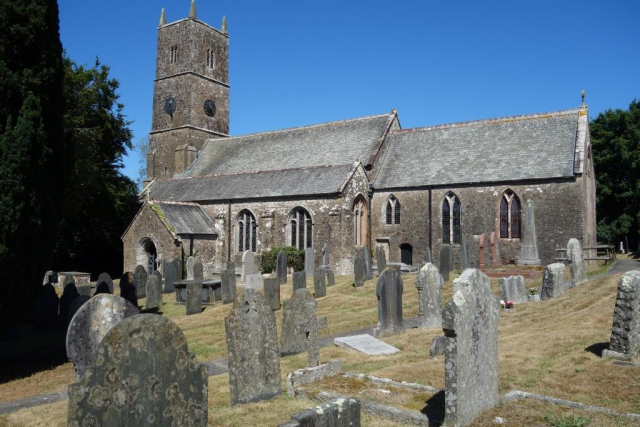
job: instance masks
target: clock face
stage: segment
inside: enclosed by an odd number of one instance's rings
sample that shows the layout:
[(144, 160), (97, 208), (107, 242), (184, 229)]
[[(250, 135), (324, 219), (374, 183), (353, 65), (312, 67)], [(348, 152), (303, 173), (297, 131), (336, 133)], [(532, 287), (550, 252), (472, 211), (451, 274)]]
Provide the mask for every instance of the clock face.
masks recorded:
[(216, 111), (216, 107), (214, 101), (210, 100), (206, 100), (204, 103), (204, 110), (207, 115), (207, 116), (212, 117), (214, 116)]
[(176, 109), (176, 100), (172, 97), (168, 97), (165, 101), (164, 109), (167, 114), (172, 116)]

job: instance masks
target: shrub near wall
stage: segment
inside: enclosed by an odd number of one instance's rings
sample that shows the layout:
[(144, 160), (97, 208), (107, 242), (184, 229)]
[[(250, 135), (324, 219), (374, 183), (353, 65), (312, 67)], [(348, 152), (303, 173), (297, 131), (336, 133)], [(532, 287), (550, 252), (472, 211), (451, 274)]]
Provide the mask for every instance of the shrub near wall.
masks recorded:
[(287, 256), (287, 263), (288, 267), (292, 267), (294, 271), (304, 271), (304, 250), (299, 250), (294, 247), (275, 247), (268, 251), (262, 252), (260, 269), (263, 274), (271, 273), (276, 270), (277, 258), (280, 251), (284, 251)]

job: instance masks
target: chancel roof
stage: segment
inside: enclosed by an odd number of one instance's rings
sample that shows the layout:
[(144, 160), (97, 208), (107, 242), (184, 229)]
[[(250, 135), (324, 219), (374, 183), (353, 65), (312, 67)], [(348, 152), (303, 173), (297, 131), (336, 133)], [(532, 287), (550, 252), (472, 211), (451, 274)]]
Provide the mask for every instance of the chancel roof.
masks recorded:
[(380, 171), (375, 181), (375, 189), (480, 183), (573, 177), (579, 114), (581, 110), (576, 109), (555, 112), (477, 121), (395, 131), (389, 134), (389, 148)]
[(161, 210), (164, 219), (170, 226), (174, 228), (175, 233), (179, 235), (184, 234), (219, 234), (215, 231), (213, 222), (199, 205), (193, 204), (164, 203), (161, 201), (157, 201), (153, 203)]

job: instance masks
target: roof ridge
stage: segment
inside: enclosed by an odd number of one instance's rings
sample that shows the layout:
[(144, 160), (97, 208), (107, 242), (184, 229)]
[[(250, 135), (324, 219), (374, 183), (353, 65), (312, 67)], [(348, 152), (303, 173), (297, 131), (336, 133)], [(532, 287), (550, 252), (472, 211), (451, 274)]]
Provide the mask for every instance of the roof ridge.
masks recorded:
[(150, 201), (153, 204), (161, 204), (178, 205), (193, 206), (200, 207), (201, 209), (201, 205), (197, 203), (191, 202), (183, 202), (171, 201), (158, 199), (154, 199)]
[[(197, 178), (207, 178), (229, 176), (247, 175), (254, 174), (273, 172), (290, 171), (310, 169), (316, 169), (336, 167), (343, 166), (353, 166), (353, 162), (349, 163), (345, 163), (328, 165), (319, 165), (302, 167), (279, 169), (275, 169), (255, 171), (247, 171), (239, 172), (223, 173), (204, 175), (198, 175), (165, 179), (160, 180), (156, 181), (157, 183), (171, 181), (179, 181)], [(158, 202), (158, 199), (153, 201)]]
[(401, 129), (394, 132), (399, 133), (408, 133), (418, 131), (422, 131), (460, 127), (465, 126), (469, 126), (479, 124), (494, 124), (533, 119), (561, 116), (579, 112), (581, 108), (575, 108), (571, 109), (559, 110), (556, 111), (506, 116), (468, 121), (454, 122), (429, 126)]

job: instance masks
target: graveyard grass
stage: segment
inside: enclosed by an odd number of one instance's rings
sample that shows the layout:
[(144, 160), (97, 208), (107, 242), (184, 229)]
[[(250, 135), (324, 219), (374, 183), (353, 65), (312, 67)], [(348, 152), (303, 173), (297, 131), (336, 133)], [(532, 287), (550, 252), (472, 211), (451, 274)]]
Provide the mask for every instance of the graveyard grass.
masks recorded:
[[(499, 377), (501, 394), (514, 389), (605, 407), (621, 412), (640, 413), (640, 369), (617, 366), (597, 356), (609, 341), (618, 276), (598, 278), (567, 291), (562, 297), (540, 303), (519, 304), (513, 313), (501, 312), (499, 324)], [(352, 350), (332, 346), (321, 349), (321, 361), (338, 358), (344, 362), (344, 370), (433, 386), (440, 389), (444, 387), (443, 355), (433, 359), (427, 356), (432, 337), (443, 334), (439, 329), (418, 330), (412, 329), (403, 334), (384, 338), (385, 342), (400, 348), (400, 353), (388, 356), (367, 357)], [(227, 374), (209, 378), (209, 425), (276, 425), (289, 419), (292, 414), (312, 406), (315, 402), (292, 399), (284, 395), (266, 402), (231, 407)], [(338, 276), (335, 285), (327, 289), (327, 296), (318, 300), (318, 316), (328, 316), (328, 328), (320, 331), (320, 336), (332, 335), (345, 331), (374, 326), (378, 320), (374, 281), (366, 281), (364, 287), (352, 288), (353, 277)], [(178, 324), (187, 337), (189, 348), (202, 361), (226, 357), (224, 320), (232, 305), (207, 307), (200, 315), (184, 316), (185, 306), (174, 305), (172, 295), (165, 295), (162, 312)], [(551, 421), (567, 414), (589, 417), (593, 425), (616, 426), (633, 424), (610, 416), (565, 409), (528, 401), (502, 405), (484, 414), (474, 425), (489, 426), (495, 416), (505, 417), (510, 425), (552, 425)], [(74, 379), (73, 368), (68, 363), (33, 374), (29, 377), (0, 384), (0, 401), (7, 401), (66, 388)], [(0, 417), (0, 425), (33, 426), (66, 425), (66, 401), (22, 410)], [(321, 384), (328, 391), (375, 400), (375, 392), (370, 385), (364, 391), (362, 381), (346, 381), (335, 377)], [(381, 396), (381, 402), (421, 411), (432, 396), (425, 394), (403, 395), (403, 390), (393, 390), (393, 397)], [(417, 290), (414, 285), (416, 276), (403, 276), (404, 285), (403, 306), (405, 317), (415, 317), (418, 310)], [(280, 359), (283, 384), (287, 373), (306, 366), (306, 353)], [(364, 426), (394, 426), (392, 422), (363, 415)], [(444, 287), (443, 298), (447, 302), (452, 296), (452, 281), (458, 274), (454, 274)], [(291, 277), (282, 287), (282, 300), (291, 297)], [(527, 289), (541, 285), (539, 279), (525, 281)], [(498, 279), (491, 279), (492, 291), (499, 296)], [(276, 312), (279, 335), (282, 314), (281, 310)], [(600, 268), (593, 268), (589, 274), (600, 274)], [(313, 289), (312, 281), (308, 279), (307, 288)]]

